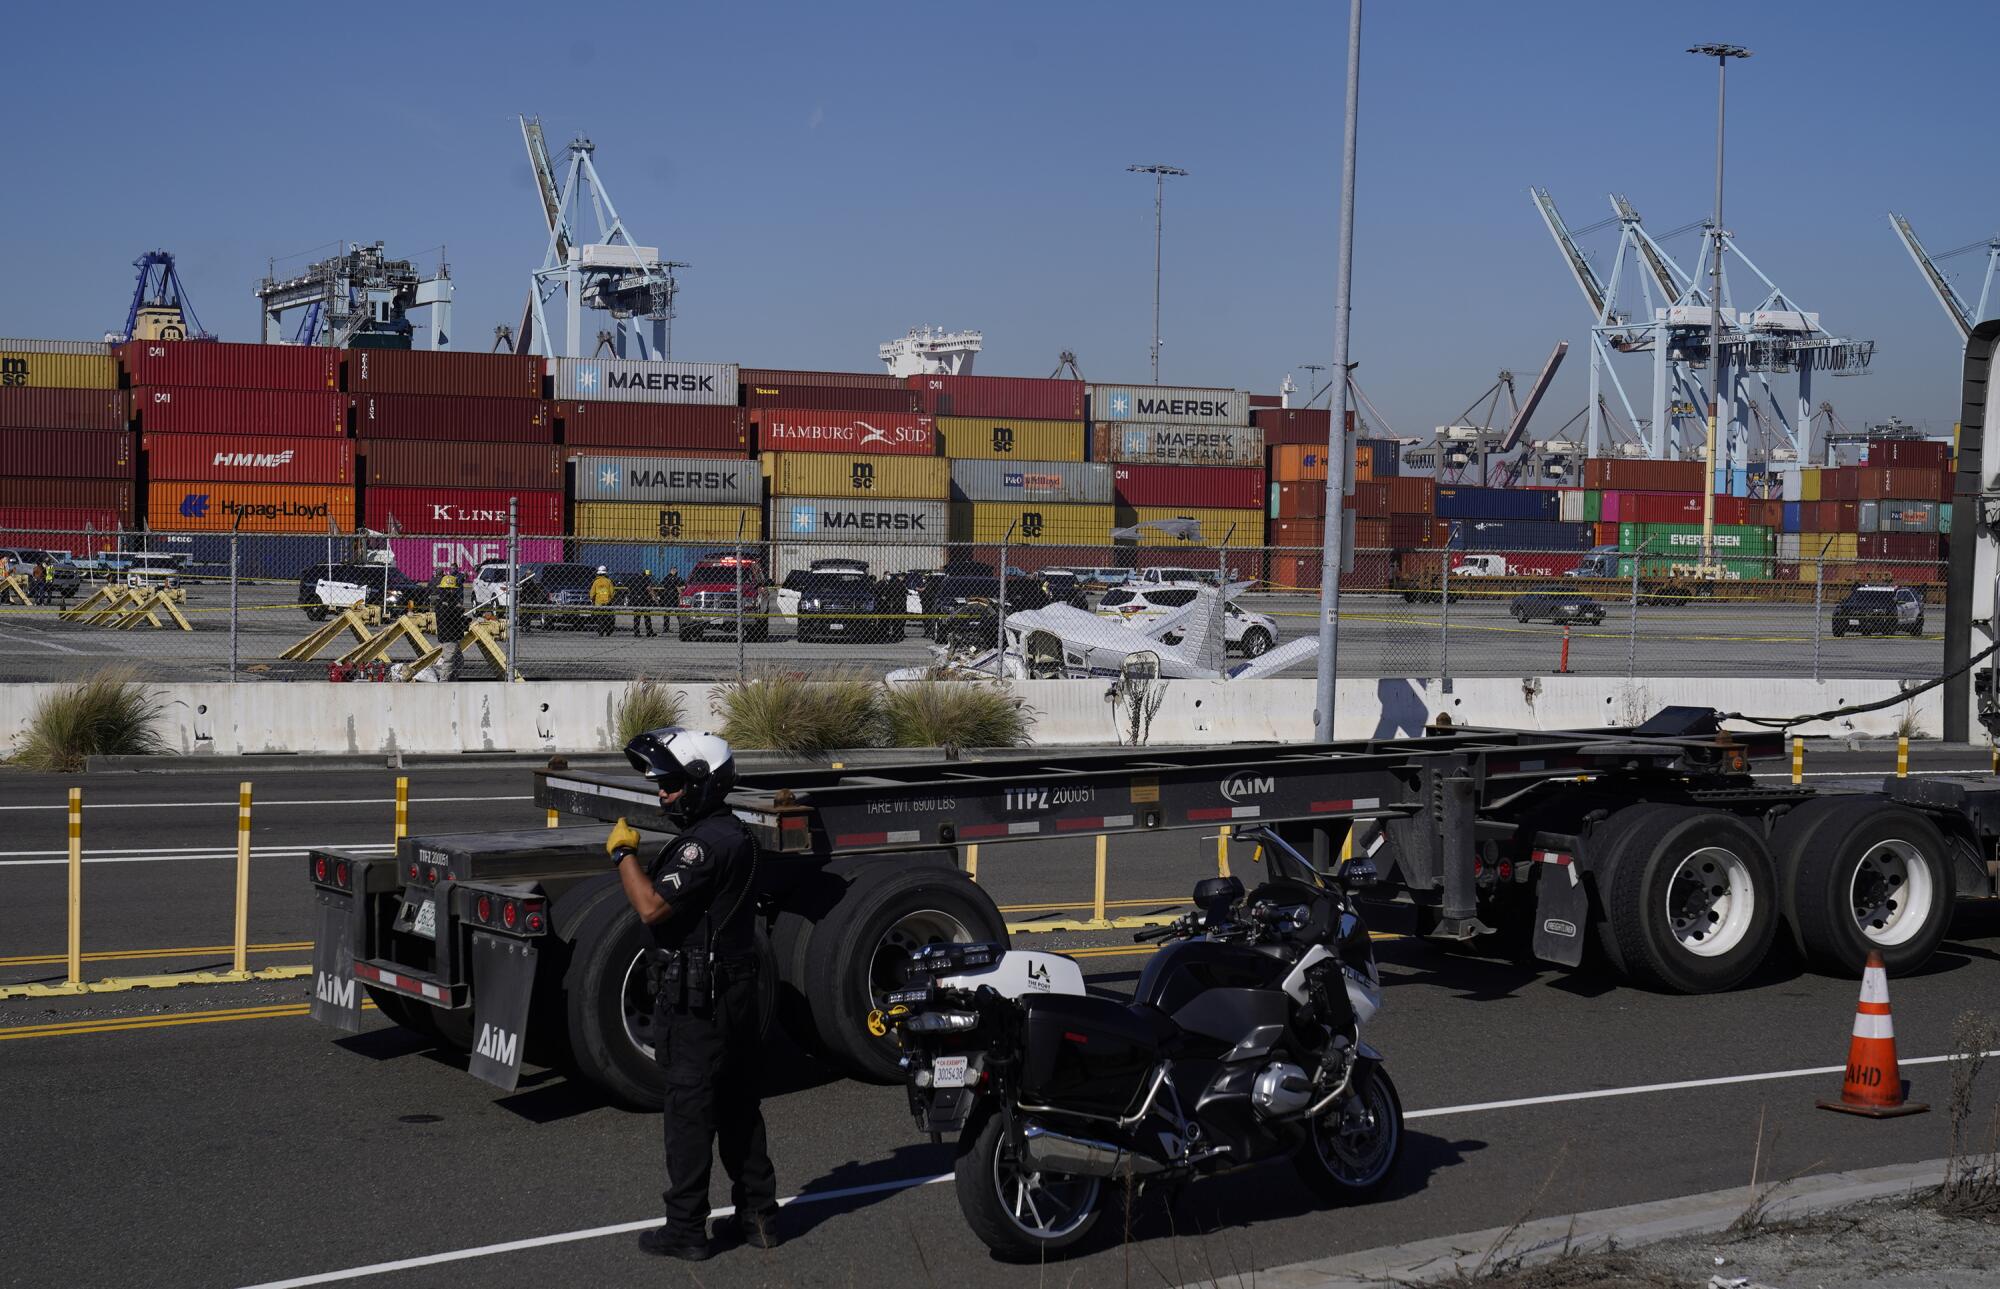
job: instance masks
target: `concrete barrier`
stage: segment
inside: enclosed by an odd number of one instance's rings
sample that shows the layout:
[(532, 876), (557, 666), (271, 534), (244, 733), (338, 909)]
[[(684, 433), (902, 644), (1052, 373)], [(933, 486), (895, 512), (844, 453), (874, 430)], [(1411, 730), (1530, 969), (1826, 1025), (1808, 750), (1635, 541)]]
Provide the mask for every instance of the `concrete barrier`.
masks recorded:
[[(173, 753), (411, 754), (467, 751), (586, 752), (611, 750), (624, 681), (549, 681), (517, 684), (396, 685), (363, 683), (175, 684), (148, 686), (164, 702), (160, 731)], [(1780, 717), (1895, 697), (1898, 683), (1886, 680), (1823, 681), (1731, 677), (1643, 679), (1632, 684), (1600, 677), (1456, 679), (1449, 688), (1430, 679), (1349, 680), (1339, 684), (1336, 733), (1343, 740), (1411, 736), (1442, 713), (1455, 723), (1537, 729), (1594, 728), (1632, 723), (1667, 705), (1695, 705)], [(1313, 731), (1311, 679), (1159, 682), (1164, 692), (1151, 726), (1149, 743), (1186, 745), (1307, 740)], [(1108, 682), (1030, 681), (1013, 686), (1035, 714), (1032, 736), (1039, 746), (1110, 745), (1127, 741)], [(1855, 717), (1799, 728), (1806, 737), (1894, 736), (1906, 715), (1913, 715), (1921, 737), (1937, 737), (1942, 727), (1941, 688), (1913, 700)], [(0, 747), (10, 748), (42, 696), (59, 685), (20, 683), (0, 687)], [(690, 723), (708, 723), (717, 685), (681, 684)]]

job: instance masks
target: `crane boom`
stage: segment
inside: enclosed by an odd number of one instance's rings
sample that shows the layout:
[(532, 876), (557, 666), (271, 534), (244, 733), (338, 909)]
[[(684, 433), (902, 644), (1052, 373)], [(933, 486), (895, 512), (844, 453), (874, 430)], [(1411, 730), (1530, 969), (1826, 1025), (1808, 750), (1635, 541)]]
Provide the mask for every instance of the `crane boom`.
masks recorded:
[(1595, 316), (1602, 318), (1607, 294), (1603, 284), (1557, 212), (1552, 196), (1545, 188), (1531, 188), (1531, 194), (1538, 210), (1571, 270), (1579, 288), (1585, 295)]
[(1923, 275), (1934, 296), (1944, 308), (1959, 332), (1962, 340), (1970, 339), (1973, 323), (1969, 309), (1921, 245), (1909, 221), (1902, 216), (1890, 211), (1889, 218), (1893, 228)]
[[(1678, 298), (1681, 288), (1664, 262), (1658, 249), (1649, 238), (1641, 237), (1637, 239), (1638, 251), (1662, 294), (1662, 302), (1670, 302)], [(1618, 217), (1636, 227), (1641, 218), (1623, 194), (1612, 194), (1611, 200)]]
[(1526, 401), (1521, 405), (1507, 431), (1498, 450), (1503, 453), (1511, 451), (1518, 445), (1530, 420), (1550, 385), (1568, 349), (1568, 341), (1559, 341), (1530, 389)]

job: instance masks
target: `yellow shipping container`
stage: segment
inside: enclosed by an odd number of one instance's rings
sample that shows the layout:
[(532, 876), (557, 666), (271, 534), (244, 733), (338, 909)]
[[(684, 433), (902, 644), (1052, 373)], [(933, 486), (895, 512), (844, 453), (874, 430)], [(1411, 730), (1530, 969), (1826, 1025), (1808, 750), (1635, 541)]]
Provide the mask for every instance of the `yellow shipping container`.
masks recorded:
[(770, 482), (770, 493), (777, 496), (944, 500), (950, 496), (949, 464), (942, 458), (875, 454), (852, 455), (815, 452), (783, 452), (761, 455), (762, 472)]
[(1005, 541), (1012, 545), (1108, 547), (1112, 544), (1111, 531), (1115, 523), (1116, 507), (1110, 505), (991, 503), (956, 503), (951, 506), (951, 540), (995, 544)]
[(1822, 500), (1821, 473), (1819, 469), (1810, 468), (1801, 470), (1801, 502), (1816, 502)]
[(119, 381), (118, 361), (113, 355), (99, 355), (0, 351), (0, 387), (99, 389), (117, 389)]
[(1215, 547), (1226, 543), (1232, 547), (1247, 547), (1263, 545), (1265, 512), (1255, 509), (1150, 506), (1152, 507), (1118, 507), (1117, 527), (1124, 528), (1151, 521), (1190, 519), (1200, 523), (1200, 537), (1188, 541), (1150, 528), (1145, 528), (1137, 545), (1144, 547), (1174, 546)]
[(1800, 545), (1799, 558), (1807, 571), (1807, 580), (1811, 580), (1810, 569), (1814, 561), (1822, 559), (1829, 561), (1852, 561), (1858, 559), (1858, 535), (1851, 533), (1804, 533), (1799, 536)]
[(1083, 421), (940, 416), (934, 424), (945, 458), (1075, 462), (1085, 460), (1086, 429)]
[(574, 534), (578, 539), (619, 540), (700, 544), (758, 540), (762, 538), (762, 510), (758, 506), (615, 502), (580, 502), (575, 505)]

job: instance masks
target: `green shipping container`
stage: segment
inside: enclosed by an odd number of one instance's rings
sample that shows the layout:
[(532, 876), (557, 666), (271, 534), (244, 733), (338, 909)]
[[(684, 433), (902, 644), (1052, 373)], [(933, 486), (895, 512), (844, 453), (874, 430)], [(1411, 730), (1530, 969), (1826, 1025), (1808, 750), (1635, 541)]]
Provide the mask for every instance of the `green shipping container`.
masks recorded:
[(1953, 505), (1949, 502), (1942, 502), (1938, 508), (1938, 533), (1943, 534), (1950, 534), (1952, 530), (1952, 517)]
[[(1766, 580), (1775, 576), (1772, 561), (1759, 558), (1722, 558), (1717, 561), (1723, 571), (1724, 578), (1730, 580)], [(1642, 558), (1641, 577), (1663, 577), (1672, 575), (1676, 568), (1684, 570), (1696, 561), (1690, 556), (1668, 557), (1656, 557), (1649, 553)], [(1633, 557), (1627, 556), (1619, 560), (1619, 576), (1629, 578), (1633, 575)]]
[[(1702, 526), (1698, 524), (1649, 524), (1621, 523), (1619, 527), (1621, 550), (1636, 551), (1645, 543), (1645, 553), (1650, 556), (1656, 553), (1684, 558), (1698, 558), (1702, 547)], [(1737, 556), (1769, 556), (1772, 548), (1770, 529), (1759, 526), (1716, 525), (1714, 531), (1715, 551), (1718, 558)]]
[(1602, 521), (1602, 492), (1593, 490), (1585, 492), (1584, 499), (1584, 517), (1586, 522), (1596, 523)]

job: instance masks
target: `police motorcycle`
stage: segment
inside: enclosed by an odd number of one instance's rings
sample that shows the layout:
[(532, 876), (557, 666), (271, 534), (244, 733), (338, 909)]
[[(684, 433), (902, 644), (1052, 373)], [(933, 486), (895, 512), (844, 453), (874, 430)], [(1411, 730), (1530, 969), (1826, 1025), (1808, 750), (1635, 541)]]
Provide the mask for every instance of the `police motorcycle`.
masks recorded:
[(1254, 826), (1237, 835), (1260, 846), (1270, 877), (1249, 892), (1235, 876), (1205, 879), (1194, 890), (1195, 911), (1134, 939), (1166, 942), (1143, 970), (1131, 1002), (1087, 993), (1078, 963), (1060, 954), (961, 944), (930, 945), (912, 955), (903, 987), (871, 1021), (899, 1033), (910, 1107), (921, 1132), (959, 1132), (955, 1179), (960, 1206), (975, 1235), (1003, 1258), (1039, 1260), (1084, 1240), (1108, 1204), (1142, 1188), (1175, 1189), (1190, 1180), (1288, 1156), (1308, 1186), (1328, 1200), (1354, 1200), (1379, 1190), (1393, 1174), (1404, 1136), (1401, 1103), (1381, 1057), (1360, 1035), (1381, 1006), (1380, 982), (1369, 934), (1348, 891), (1376, 876), (1360, 857), (1330, 882), (1276, 833)]

